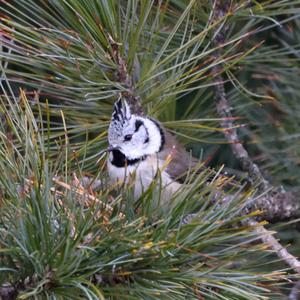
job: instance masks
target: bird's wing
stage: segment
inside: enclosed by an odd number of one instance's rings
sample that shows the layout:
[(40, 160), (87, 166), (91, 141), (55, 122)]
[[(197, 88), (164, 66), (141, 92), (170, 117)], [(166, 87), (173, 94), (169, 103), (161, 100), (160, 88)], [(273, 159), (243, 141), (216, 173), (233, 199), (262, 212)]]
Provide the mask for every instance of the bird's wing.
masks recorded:
[[(205, 170), (209, 171), (207, 182), (212, 180), (216, 177), (214, 176), (227, 178), (229, 180), (225, 187), (232, 188), (233, 186), (237, 187), (241, 187), (241, 178), (233, 179), (234, 175), (220, 173), (208, 167), (201, 163), (201, 161), (193, 157), (192, 157), (191, 153), (187, 152), (184, 147), (180, 144), (172, 134), (163, 128), (165, 136), (165, 143), (164, 147), (160, 153), (158, 154), (158, 158), (163, 161), (167, 161), (166, 171), (172, 179), (180, 183), (183, 183), (190, 170), (199, 173)], [(244, 183), (243, 184), (247, 188), (248, 185), (247, 180), (243, 179)]]
[(167, 161), (166, 171), (170, 176), (171, 178), (180, 182), (183, 182), (185, 178), (188, 171), (192, 168), (199, 164), (199, 161), (193, 158), (191, 154), (187, 152), (183, 146), (177, 142), (176, 138), (170, 133), (164, 129), (165, 139), (165, 144), (163, 149), (158, 155), (160, 160)]

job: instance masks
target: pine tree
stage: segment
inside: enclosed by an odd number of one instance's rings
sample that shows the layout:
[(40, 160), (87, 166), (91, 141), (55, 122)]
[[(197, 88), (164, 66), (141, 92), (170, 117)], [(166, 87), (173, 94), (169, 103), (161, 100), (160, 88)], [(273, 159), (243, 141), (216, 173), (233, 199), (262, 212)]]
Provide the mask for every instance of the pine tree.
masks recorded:
[[(296, 300), (298, 295), (293, 284), (300, 272), (300, 266), (296, 258), (288, 255), (272, 239), (271, 233), (265, 228), (266, 220), (274, 222), (299, 217), (299, 202), (296, 197), (299, 184), (299, 134), (300, 130), (298, 97), (300, 93), (299, 77), (300, 1), (271, 1), (127, 0), (28, 0), (0, 1), (1, 125), (0, 130), (0, 299), (283, 299), (289, 295)], [(131, 186), (113, 188), (108, 184), (104, 154), (98, 162), (100, 151), (107, 146), (107, 131), (113, 104), (119, 97), (126, 98), (136, 112), (144, 112), (160, 120), (193, 154), (216, 170), (207, 169), (198, 174), (192, 170), (181, 190), (167, 203), (162, 204), (159, 177), (140, 199), (134, 200)], [(80, 184), (87, 177), (102, 184), (97, 190), (83, 189)], [(225, 171), (241, 179), (241, 183), (228, 188), (231, 178), (217, 175)], [(281, 231), (283, 237), (294, 233), (286, 226)], [(296, 246), (288, 251), (296, 255)]]

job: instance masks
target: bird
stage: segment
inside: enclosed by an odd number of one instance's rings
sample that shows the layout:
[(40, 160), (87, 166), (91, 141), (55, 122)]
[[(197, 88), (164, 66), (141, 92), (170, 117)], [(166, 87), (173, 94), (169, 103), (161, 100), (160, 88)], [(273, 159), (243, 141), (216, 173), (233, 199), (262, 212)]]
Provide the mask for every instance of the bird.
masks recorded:
[(162, 187), (163, 198), (170, 198), (182, 185), (184, 176), (191, 167), (195, 166), (199, 161), (193, 158), (171, 133), (167, 131), (159, 121), (151, 117), (143, 115), (138, 115), (132, 112), (130, 107), (126, 100), (120, 99), (115, 102), (110, 124), (108, 130), (108, 139), (109, 145), (106, 151), (109, 152), (107, 164), (108, 172), (111, 183), (123, 182), (128, 183), (134, 176), (134, 197), (138, 199), (147, 189), (159, 173)]

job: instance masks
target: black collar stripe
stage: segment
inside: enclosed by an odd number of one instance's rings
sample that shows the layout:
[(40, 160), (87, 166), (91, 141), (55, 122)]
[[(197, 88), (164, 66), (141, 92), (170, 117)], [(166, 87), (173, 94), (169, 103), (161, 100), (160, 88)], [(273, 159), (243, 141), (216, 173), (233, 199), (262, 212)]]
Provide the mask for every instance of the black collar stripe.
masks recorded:
[(119, 150), (115, 150), (117, 149), (113, 150), (112, 151), (113, 157), (111, 163), (116, 167), (120, 168), (131, 165), (134, 165), (141, 161), (145, 160), (145, 158), (144, 156), (138, 159), (126, 159), (125, 155)]

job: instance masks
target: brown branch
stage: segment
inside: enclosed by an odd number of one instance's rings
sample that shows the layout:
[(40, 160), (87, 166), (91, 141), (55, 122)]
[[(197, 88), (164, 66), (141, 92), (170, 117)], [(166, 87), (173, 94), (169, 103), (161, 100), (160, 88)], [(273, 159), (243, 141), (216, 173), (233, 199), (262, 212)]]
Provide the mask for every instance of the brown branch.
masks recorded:
[(288, 252), (286, 248), (279, 243), (277, 239), (273, 236), (271, 232), (255, 221), (250, 219), (250, 220), (246, 221), (247, 224), (253, 228), (255, 232), (259, 235), (261, 240), (272, 250), (276, 253), (276, 255), (280, 258), (294, 270), (295, 272), (300, 274), (300, 261), (294, 256)]
[(258, 197), (249, 205), (248, 209), (252, 211), (261, 210), (262, 212), (261, 217), (270, 222), (274, 223), (280, 221), (292, 219), (299, 218), (300, 214), (299, 207), (300, 207), (299, 194), (298, 192), (288, 191), (280, 191), (280, 189), (277, 189), (273, 191), (268, 191), (264, 194), (263, 194)]
[[(222, 118), (220, 126), (224, 129), (224, 134), (231, 147), (233, 153), (240, 163), (243, 170), (248, 172), (249, 178), (253, 185), (258, 184), (258, 191), (264, 195), (257, 198), (250, 206), (249, 210), (263, 210), (265, 218), (269, 220), (274, 219), (283, 219), (293, 217), (299, 215), (300, 204), (297, 195), (291, 192), (287, 192), (279, 188), (273, 188), (269, 182), (265, 179), (257, 165), (253, 162), (244, 146), (240, 141), (231, 111), (232, 109), (226, 96), (224, 81), (222, 74), (223, 69), (221, 64), (217, 64), (213, 69), (215, 86), (214, 91), (216, 107), (218, 113)], [(245, 222), (251, 226), (260, 237), (263, 242), (271, 249), (297, 273), (300, 274), (300, 263), (298, 259), (288, 252), (286, 248), (281, 245), (267, 229), (260, 225), (254, 219), (250, 218)], [(231, 8), (232, 2), (221, 0), (213, 0), (213, 11), (214, 15), (212, 20), (217, 21), (221, 19), (225, 22), (227, 14)], [(215, 32), (214, 45), (218, 49), (224, 44), (228, 27), (223, 23), (221, 28)], [(217, 49), (214, 56), (217, 61), (222, 59), (222, 56)]]
[[(238, 136), (237, 127), (234, 123), (234, 119), (231, 113), (232, 109), (226, 96), (224, 81), (222, 74), (223, 69), (221, 64), (217, 64), (213, 69), (215, 86), (214, 89), (216, 108), (218, 113), (222, 118), (220, 124), (224, 130), (224, 134), (231, 147), (233, 153), (240, 163), (242, 169), (248, 173), (250, 182), (254, 185), (258, 183), (258, 191), (261, 193), (265, 193), (264, 196), (258, 198), (251, 206), (254, 210), (259, 209), (264, 212), (264, 216), (267, 220), (272, 221), (282, 220), (295, 217), (299, 217), (300, 203), (297, 193), (284, 191), (282, 188), (275, 188), (265, 179), (257, 165), (253, 162), (244, 146), (241, 142)], [(231, 8), (228, 1), (217, 0), (213, 2), (214, 16), (213, 20), (217, 20), (220, 18), (225, 20), (226, 16)], [(223, 24), (221, 28), (217, 31), (214, 42), (215, 46), (219, 49), (220, 45), (224, 44), (225, 40), (225, 36), (228, 29), (226, 25)], [(221, 55), (219, 50), (214, 55), (216, 60), (221, 60)]]
[[(222, 118), (220, 124), (224, 130), (224, 134), (231, 147), (234, 154), (240, 163), (243, 170), (248, 172), (250, 179), (252, 183), (260, 182), (259, 188), (264, 191), (270, 188), (269, 182), (265, 180), (258, 167), (251, 159), (248, 153), (238, 138), (237, 129), (233, 121), (234, 119), (231, 112), (232, 108), (230, 106), (226, 96), (224, 84), (224, 79), (222, 75), (223, 68), (220, 63), (213, 67), (214, 80), (215, 84), (214, 91), (215, 89), (215, 99), (217, 111)], [(213, 4), (214, 14), (214, 20), (221, 19), (225, 19), (228, 12), (230, 10), (229, 1), (215, 0)], [(225, 35), (228, 29), (227, 24), (222, 24), (221, 27), (215, 37), (214, 44), (219, 49), (219, 46), (225, 43)], [(222, 56), (220, 51), (216, 50), (214, 56), (216, 60), (221, 60)]]
[(141, 100), (139, 96), (134, 95), (133, 79), (131, 75), (129, 74), (126, 62), (122, 56), (120, 52), (119, 45), (109, 34), (108, 37), (112, 49), (112, 53), (111, 55), (113, 59), (117, 64), (119, 66), (118, 73), (118, 81), (125, 87), (125, 91), (122, 91), (121, 94), (122, 98), (126, 99), (134, 113), (139, 115), (143, 115), (143, 110), (141, 104)]
[(297, 281), (292, 289), (288, 299), (291, 300), (299, 300), (300, 298), (300, 281), (298, 281), (298, 283)]

